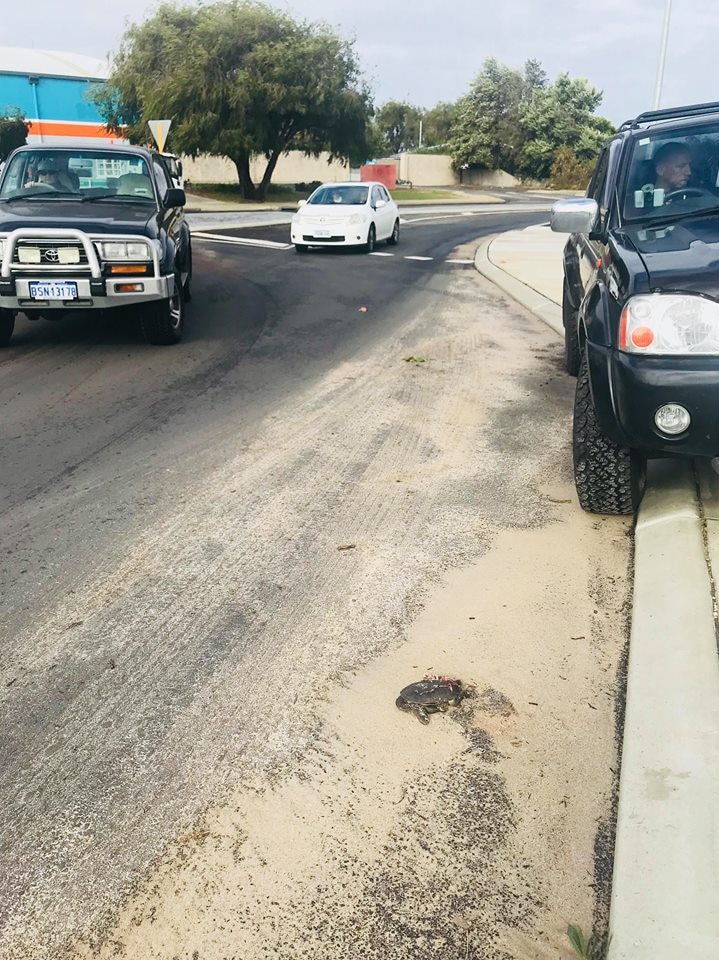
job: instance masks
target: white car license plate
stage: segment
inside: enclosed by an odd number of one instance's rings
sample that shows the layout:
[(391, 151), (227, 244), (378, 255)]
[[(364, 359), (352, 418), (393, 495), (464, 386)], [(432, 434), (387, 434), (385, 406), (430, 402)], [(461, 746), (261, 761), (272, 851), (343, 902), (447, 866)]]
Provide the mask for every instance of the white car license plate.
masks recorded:
[(330, 230), (320, 230), (316, 229), (314, 232), (314, 236), (317, 238), (328, 238), (332, 235)]
[(31, 281), (29, 284), (30, 297), (35, 300), (69, 300), (76, 299), (78, 295), (76, 282), (62, 281), (63, 282), (51, 281)]

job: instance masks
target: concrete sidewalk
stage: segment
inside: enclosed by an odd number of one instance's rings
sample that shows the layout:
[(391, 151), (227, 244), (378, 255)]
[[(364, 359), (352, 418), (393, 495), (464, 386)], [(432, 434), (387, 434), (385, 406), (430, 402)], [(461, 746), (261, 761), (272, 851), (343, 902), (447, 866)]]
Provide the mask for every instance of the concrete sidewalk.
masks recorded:
[[(609, 960), (714, 960), (719, 954), (719, 671), (712, 562), (719, 563), (719, 482), (709, 467), (674, 461), (652, 461), (647, 489), (636, 522), (634, 589), (610, 923)], [(477, 270), (561, 335), (562, 250), (567, 238), (542, 225), (490, 238), (476, 251)]]

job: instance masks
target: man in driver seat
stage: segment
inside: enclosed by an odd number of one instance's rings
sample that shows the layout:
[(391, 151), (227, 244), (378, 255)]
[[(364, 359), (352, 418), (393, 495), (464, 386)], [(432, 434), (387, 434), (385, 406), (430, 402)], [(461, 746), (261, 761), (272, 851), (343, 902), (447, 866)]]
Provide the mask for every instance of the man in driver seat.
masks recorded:
[(665, 144), (658, 149), (653, 159), (656, 174), (654, 188), (664, 190), (665, 194), (685, 188), (692, 174), (691, 156), (689, 151), (682, 143), (672, 142)]
[(37, 183), (52, 188), (53, 190), (65, 192), (76, 192), (76, 188), (66, 170), (64, 170), (58, 160), (53, 157), (45, 157), (39, 160), (37, 171)]

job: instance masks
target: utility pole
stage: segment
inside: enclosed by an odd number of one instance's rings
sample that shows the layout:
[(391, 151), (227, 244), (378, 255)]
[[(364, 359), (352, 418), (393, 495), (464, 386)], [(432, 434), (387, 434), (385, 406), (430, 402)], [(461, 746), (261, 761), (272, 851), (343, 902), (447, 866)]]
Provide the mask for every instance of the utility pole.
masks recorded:
[(418, 147), (421, 148), (422, 146), (423, 121), (420, 118), (419, 125), (419, 138)]
[(655, 110), (659, 109), (660, 105), (664, 71), (671, 13), (671, 8), (672, 0), (666, 0), (660, 55), (655, 94), (654, 105)]

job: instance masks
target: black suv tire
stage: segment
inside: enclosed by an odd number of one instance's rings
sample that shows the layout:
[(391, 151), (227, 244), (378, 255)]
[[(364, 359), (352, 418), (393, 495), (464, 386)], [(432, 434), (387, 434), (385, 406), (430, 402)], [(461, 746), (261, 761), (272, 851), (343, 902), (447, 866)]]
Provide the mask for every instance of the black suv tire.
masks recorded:
[(4, 347), (8, 345), (11, 339), (14, 330), (15, 320), (15, 315), (11, 310), (5, 309), (0, 309), (0, 347)]
[(172, 297), (168, 299), (155, 301), (145, 304), (142, 309), (141, 316), (142, 332), (148, 343), (155, 345), (170, 345), (178, 343), (182, 337), (184, 322), (184, 299), (180, 274), (176, 270), (174, 292)]
[(581, 352), (578, 333), (578, 319), (577, 312), (573, 307), (570, 300), (567, 281), (565, 276), (563, 283), (562, 308), (562, 317), (564, 332), (565, 360), (565, 368), (571, 376), (577, 376), (580, 368)]
[(601, 432), (598, 426), (591, 394), (587, 359), (585, 353), (580, 360), (575, 398), (573, 434), (573, 451), (575, 482), (580, 504), (584, 510), (595, 514), (631, 515), (637, 510), (643, 494), (646, 470), (646, 458), (634, 450), (618, 446)]

